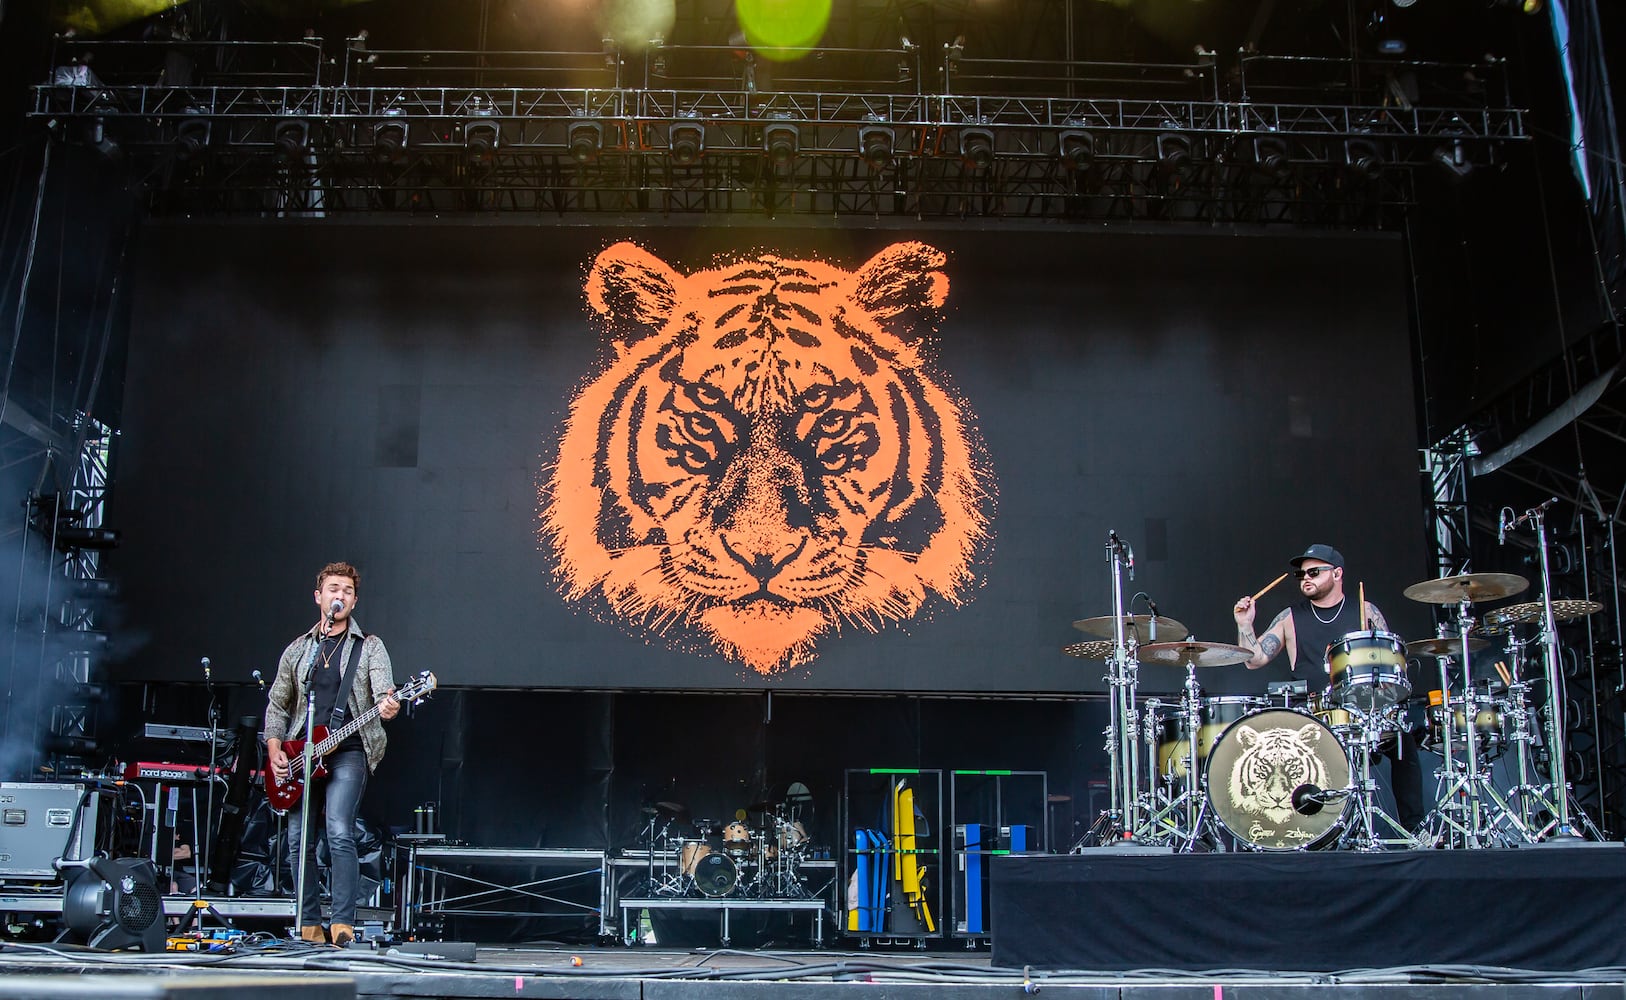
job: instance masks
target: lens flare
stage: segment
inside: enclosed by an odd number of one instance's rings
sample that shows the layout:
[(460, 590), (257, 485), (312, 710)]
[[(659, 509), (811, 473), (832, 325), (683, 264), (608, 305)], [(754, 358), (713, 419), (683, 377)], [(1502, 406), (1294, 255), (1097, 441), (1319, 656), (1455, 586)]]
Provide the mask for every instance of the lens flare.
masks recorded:
[(606, 35), (613, 40), (622, 51), (631, 52), (643, 51), (658, 39), (664, 39), (670, 34), (676, 16), (675, 0), (613, 0), (606, 4), (601, 15), (603, 29)]
[(799, 58), (802, 54), (793, 50), (815, 46), (820, 41), (828, 24), (832, 5), (831, 0), (736, 0), (736, 13), (746, 39), (757, 54), (765, 58), (783, 61)]

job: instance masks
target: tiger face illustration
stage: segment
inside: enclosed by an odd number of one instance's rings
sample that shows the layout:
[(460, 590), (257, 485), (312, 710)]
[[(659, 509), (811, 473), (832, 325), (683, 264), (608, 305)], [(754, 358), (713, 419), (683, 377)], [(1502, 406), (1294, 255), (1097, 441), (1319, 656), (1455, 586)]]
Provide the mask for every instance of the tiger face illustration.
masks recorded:
[(1327, 768), (1314, 749), (1326, 731), (1321, 725), (1311, 723), (1298, 728), (1280, 727), (1257, 729), (1243, 723), (1235, 732), (1243, 748), (1231, 768), (1228, 790), (1230, 800), (1244, 812), (1263, 816), (1272, 823), (1283, 824), (1294, 816), (1292, 792), (1301, 785), (1312, 784), (1324, 788), (1329, 784)]
[(585, 602), (594, 613), (677, 648), (715, 652), (764, 676), (812, 661), (819, 635), (850, 628), (870, 632), (915, 617), (934, 594), (952, 607), (968, 600), (990, 532), (995, 490), (970, 411), (928, 364), (912, 321), (939, 310), (948, 295), (943, 253), (919, 242), (895, 242), (852, 272), (828, 263), (761, 253), (684, 275), (636, 244), (622, 242), (596, 257), (584, 286), (588, 304), (603, 324), (613, 353), (572, 399), (554, 462), (540, 485), (540, 542), (554, 557), (556, 579), (566, 600)]

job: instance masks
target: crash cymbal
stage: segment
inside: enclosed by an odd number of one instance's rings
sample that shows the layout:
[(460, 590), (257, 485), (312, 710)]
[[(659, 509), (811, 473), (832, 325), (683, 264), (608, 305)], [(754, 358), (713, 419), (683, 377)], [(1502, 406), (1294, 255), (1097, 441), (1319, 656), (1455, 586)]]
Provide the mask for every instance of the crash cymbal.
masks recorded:
[(1140, 646), (1137, 652), (1140, 662), (1179, 666), (1208, 667), (1227, 666), (1246, 662), (1252, 655), (1251, 651), (1241, 646), (1213, 642), (1184, 641), (1151, 644)]
[[(1462, 653), (1462, 640), (1456, 636), (1444, 636), (1412, 641), (1405, 644), (1408, 654), (1439, 657), (1458, 655)], [(1467, 647), (1470, 654), (1491, 646), (1489, 639), (1470, 636)]]
[(1067, 655), (1085, 659), (1104, 660), (1111, 657), (1115, 648), (1115, 642), (1108, 640), (1091, 640), (1083, 642), (1072, 643), (1062, 647), (1062, 651)]
[[(1122, 618), (1126, 634), (1132, 634), (1139, 641), (1150, 641), (1152, 626), (1155, 620), (1157, 636), (1165, 641), (1183, 638), (1190, 633), (1185, 626), (1174, 619), (1147, 615), (1127, 615)], [(1113, 615), (1073, 621), (1072, 626), (1085, 634), (1101, 638), (1116, 639)]]
[(1411, 585), (1403, 591), (1404, 597), (1424, 603), (1447, 605), (1463, 602), (1480, 603), (1520, 593), (1528, 588), (1530, 582), (1522, 576), (1504, 573), (1475, 573), (1438, 578)]
[[(1498, 608), (1485, 614), (1485, 625), (1490, 628), (1501, 628), (1514, 624), (1528, 624), (1540, 622), (1544, 613), (1542, 601), (1535, 601)], [(1552, 602), (1554, 618), (1559, 621), (1569, 621), (1599, 612), (1603, 609), (1603, 604), (1593, 601), (1570, 599), (1557, 599)]]

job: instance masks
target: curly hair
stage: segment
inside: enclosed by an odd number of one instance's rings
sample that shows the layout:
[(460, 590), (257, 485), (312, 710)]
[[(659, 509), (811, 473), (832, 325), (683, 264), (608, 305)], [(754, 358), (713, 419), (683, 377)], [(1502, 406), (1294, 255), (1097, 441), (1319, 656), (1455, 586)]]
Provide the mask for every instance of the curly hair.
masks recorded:
[(330, 576), (337, 576), (348, 577), (352, 582), (354, 588), (359, 594), (359, 571), (349, 563), (340, 561), (327, 564), (318, 572), (316, 580), (316, 588), (320, 591), (326, 578)]

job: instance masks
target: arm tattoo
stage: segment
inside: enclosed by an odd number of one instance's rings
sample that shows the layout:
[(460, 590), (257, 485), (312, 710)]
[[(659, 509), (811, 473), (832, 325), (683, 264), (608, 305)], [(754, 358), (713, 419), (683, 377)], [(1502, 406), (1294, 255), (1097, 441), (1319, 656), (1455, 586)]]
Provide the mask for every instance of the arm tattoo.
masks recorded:
[(1268, 633), (1259, 640), (1258, 647), (1267, 660), (1274, 659), (1280, 652), (1282, 648), (1282, 641), (1272, 633)]
[(1269, 627), (1270, 630), (1274, 630), (1277, 626), (1290, 617), (1291, 609), (1283, 609), (1272, 621)]
[(1367, 614), (1369, 622), (1373, 630), (1378, 631), (1388, 632), (1389, 628), (1384, 617), (1378, 609), (1372, 604), (1369, 601), (1366, 605)]

